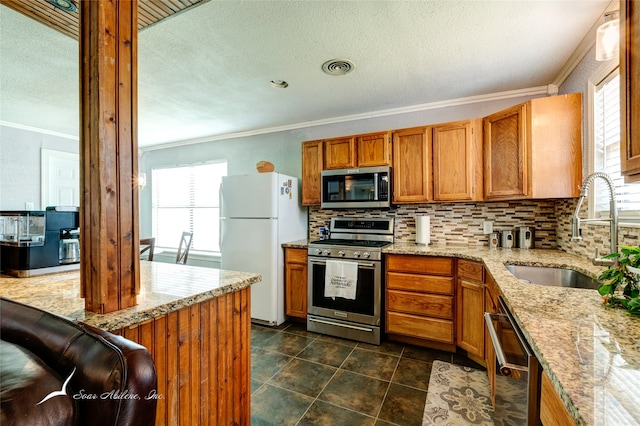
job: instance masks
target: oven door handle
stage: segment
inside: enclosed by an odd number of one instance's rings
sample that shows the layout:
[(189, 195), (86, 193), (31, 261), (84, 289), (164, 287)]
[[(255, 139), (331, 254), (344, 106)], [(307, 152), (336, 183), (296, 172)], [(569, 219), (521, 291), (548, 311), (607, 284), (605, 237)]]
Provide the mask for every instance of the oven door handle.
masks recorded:
[(511, 376), (513, 370), (528, 372), (528, 367), (526, 366), (514, 364), (507, 362), (505, 353), (496, 329), (493, 323), (494, 320), (499, 320), (506, 317), (506, 321), (509, 321), (508, 315), (485, 312), (484, 316), (485, 322), (493, 345), (498, 363), (500, 367), (500, 371), (503, 375), (508, 377)]
[[(358, 267), (365, 267), (372, 268), (375, 266), (374, 263), (368, 263), (356, 262), (358, 265)], [(314, 264), (326, 264), (326, 260), (323, 260), (309, 259), (309, 263)]]
[(372, 328), (361, 327), (347, 324), (339, 323), (317, 319), (312, 317), (308, 317), (308, 320), (314, 322), (330, 325), (353, 329), (360, 331), (373, 332)]

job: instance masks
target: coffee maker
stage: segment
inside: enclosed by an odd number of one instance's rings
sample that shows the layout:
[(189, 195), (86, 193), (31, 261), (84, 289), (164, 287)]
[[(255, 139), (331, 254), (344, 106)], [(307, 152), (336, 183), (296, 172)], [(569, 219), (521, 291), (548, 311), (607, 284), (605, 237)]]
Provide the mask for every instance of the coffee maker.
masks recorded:
[(79, 233), (79, 212), (77, 207), (47, 207), (45, 211), (0, 211), (0, 269), (3, 273), (21, 278), (75, 269), (79, 269), (80, 256)]

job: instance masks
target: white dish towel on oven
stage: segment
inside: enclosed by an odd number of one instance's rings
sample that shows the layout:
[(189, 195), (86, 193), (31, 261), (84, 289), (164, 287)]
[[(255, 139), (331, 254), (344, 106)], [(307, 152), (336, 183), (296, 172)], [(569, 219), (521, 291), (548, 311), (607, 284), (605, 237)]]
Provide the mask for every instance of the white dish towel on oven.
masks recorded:
[(358, 265), (356, 262), (330, 260), (326, 260), (325, 284), (324, 297), (331, 297), (334, 301), (336, 297), (341, 297), (347, 299), (355, 300), (356, 296)]

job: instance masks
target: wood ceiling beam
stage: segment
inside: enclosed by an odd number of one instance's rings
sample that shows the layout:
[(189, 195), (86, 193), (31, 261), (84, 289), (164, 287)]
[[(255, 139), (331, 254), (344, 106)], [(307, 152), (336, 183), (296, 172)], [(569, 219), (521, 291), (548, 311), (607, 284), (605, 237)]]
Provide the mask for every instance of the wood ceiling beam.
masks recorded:
[[(49, 0), (0, 0), (0, 4), (4, 5), (57, 31), (78, 40), (79, 32), (79, 19), (81, 11), (81, 2), (77, 0), (70, 0), (79, 7), (77, 12), (69, 13), (52, 5)], [(139, 30), (155, 24), (165, 19), (193, 8), (210, 0), (139, 0), (138, 5), (138, 12), (137, 25)]]

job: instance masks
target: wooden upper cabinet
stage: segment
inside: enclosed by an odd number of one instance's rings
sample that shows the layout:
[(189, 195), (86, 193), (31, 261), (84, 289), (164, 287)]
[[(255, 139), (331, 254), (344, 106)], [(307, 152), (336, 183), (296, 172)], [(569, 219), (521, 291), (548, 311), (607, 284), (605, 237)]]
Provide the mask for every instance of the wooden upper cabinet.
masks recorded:
[(640, 2), (628, 0), (620, 0), (621, 36), (620, 50), (621, 104), (621, 169), (627, 183), (634, 182), (640, 182), (640, 55), (636, 54), (640, 49)]
[(323, 141), (310, 141), (302, 143), (302, 205), (306, 206), (321, 205), (321, 172), (323, 169)]
[(527, 162), (525, 140), (525, 126), (526, 104), (521, 104), (489, 116), (484, 119), (484, 169), (485, 183), (484, 187), (486, 199), (501, 198), (515, 198), (527, 196), (528, 184), (525, 169)]
[(324, 141), (324, 170), (348, 168), (356, 167), (357, 165), (356, 148), (355, 137), (344, 137), (342, 138), (328, 139)]
[(391, 165), (391, 140), (389, 132), (382, 132), (373, 134), (361, 135), (356, 137), (357, 165), (359, 167), (370, 167)]
[(419, 127), (421, 128), (405, 129), (396, 131), (392, 133), (393, 147), (393, 202), (397, 204), (429, 202), (433, 199), (432, 193), (431, 150), (428, 133), (432, 129), (428, 127)]
[(483, 199), (482, 119), (475, 119), (434, 126), (431, 131), (433, 156), (433, 200), (438, 201), (478, 201)]
[(580, 93), (564, 95), (534, 99), (484, 118), (484, 186), (485, 200), (521, 199), (526, 198), (561, 198), (578, 197), (582, 178), (582, 101)]

